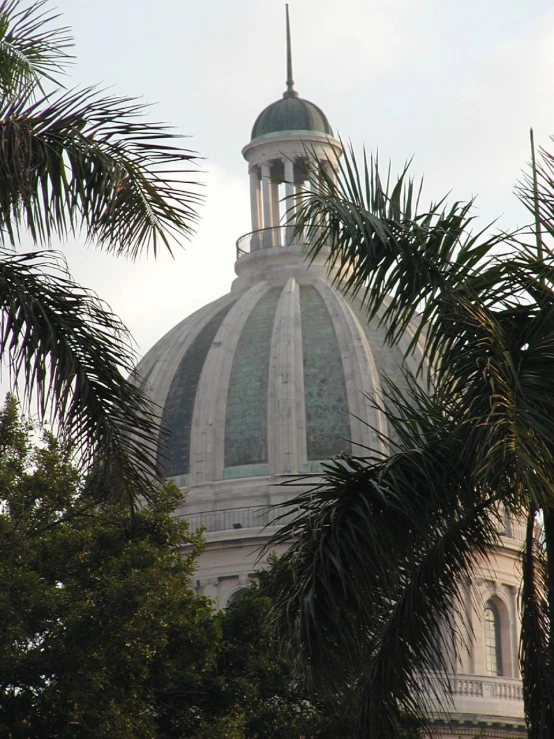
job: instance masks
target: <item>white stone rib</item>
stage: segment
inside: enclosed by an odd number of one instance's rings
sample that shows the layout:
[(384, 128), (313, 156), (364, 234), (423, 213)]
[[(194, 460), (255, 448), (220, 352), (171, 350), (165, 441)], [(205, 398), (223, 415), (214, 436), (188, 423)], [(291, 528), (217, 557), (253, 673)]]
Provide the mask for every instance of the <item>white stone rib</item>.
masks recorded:
[(191, 434), (190, 467), (190, 478), (190, 484), (221, 479), (224, 465), (224, 447), (227, 395), (233, 361), (239, 339), (247, 319), (258, 302), (270, 289), (268, 282), (260, 282), (241, 296), (229, 311), (218, 331), (206, 358), (199, 382), (195, 400)]
[(205, 306), (182, 321), (163, 337), (148, 353), (138, 366), (139, 382), (141, 376), (145, 377), (152, 368), (154, 368), (148, 380), (148, 384), (145, 390), (154, 404), (154, 412), (156, 416), (158, 432), (150, 441), (150, 448), (154, 459), (157, 454), (159, 442), (158, 437), (163, 411), (171, 384), (182, 357), (204, 326), (222, 309), (237, 297), (229, 294)]
[(288, 474), (299, 473), (307, 457), (302, 343), (299, 286), (295, 278), (290, 278), (281, 292), (276, 311), (272, 334), (269, 371), (267, 429), (269, 470), (271, 474)]
[(191, 344), (209, 321), (228, 304), (236, 299), (236, 295), (228, 294), (202, 308), (183, 320), (167, 334), (163, 338), (157, 345), (150, 350), (138, 368), (141, 375), (145, 377), (153, 366), (155, 367), (148, 381), (148, 392), (153, 402), (162, 408), (164, 407), (172, 380), (183, 356)]
[(346, 301), (334, 288), (319, 279), (314, 285), (323, 299), (331, 316), (340, 350), (345, 379), (350, 419), (351, 440), (353, 444), (353, 454), (365, 455), (368, 449), (382, 449), (383, 445), (375, 429), (383, 433), (387, 425), (383, 414), (371, 408), (368, 398), (380, 397), (381, 391), (380, 380), (370, 347), (362, 327)]

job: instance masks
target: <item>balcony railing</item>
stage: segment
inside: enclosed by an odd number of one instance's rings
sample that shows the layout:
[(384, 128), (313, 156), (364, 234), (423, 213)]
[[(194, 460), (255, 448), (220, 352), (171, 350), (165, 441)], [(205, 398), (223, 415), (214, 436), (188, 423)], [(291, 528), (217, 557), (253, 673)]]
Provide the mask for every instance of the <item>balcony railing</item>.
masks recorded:
[[(269, 525), (281, 526), (292, 521), (297, 514), (295, 510), (288, 511), (284, 509), (255, 506), (243, 507), (204, 511), (196, 513), (186, 514), (182, 516), (188, 520), (191, 531), (196, 532), (202, 527), (208, 532), (259, 528), (263, 528)], [(525, 536), (525, 527), (523, 523), (512, 521), (502, 531), (502, 535), (517, 541), (523, 541)]]
[(522, 521), (513, 519), (509, 519), (504, 522), (501, 534), (506, 537), (519, 541), (524, 541), (526, 534), (526, 523)]
[(272, 525), (281, 526), (293, 520), (296, 515), (296, 511), (287, 511), (283, 509), (253, 506), (230, 509), (225, 509), (199, 512), (182, 516), (188, 520), (191, 532), (196, 532), (203, 528), (207, 532), (214, 532), (247, 529), (262, 529), (267, 526)]
[(245, 234), (238, 239), (236, 243), (237, 260), (247, 254), (265, 249), (295, 246), (305, 246), (311, 242), (304, 233), (295, 233), (295, 227), (288, 225), (262, 229)]
[(520, 680), (501, 676), (496, 677), (488, 676), (449, 674), (448, 679), (448, 689), (443, 679), (437, 675), (436, 683), (429, 685), (430, 690), (429, 694), (431, 711), (440, 722), (448, 716), (465, 716), (474, 720), (494, 721), (496, 716), (501, 721), (512, 720), (514, 725), (523, 727), (524, 719), (523, 690)]
[[(196, 532), (203, 527), (207, 532), (211, 532), (257, 528), (261, 529), (269, 525), (281, 526), (292, 521), (297, 514), (296, 510), (287, 511), (284, 509), (253, 506), (204, 511), (196, 513), (186, 514), (182, 516), (188, 520), (191, 531)], [(525, 536), (525, 524), (515, 521), (510, 521), (510, 525), (505, 527), (502, 531), (503, 536), (519, 541), (523, 541)]]
[(479, 677), (453, 676), (450, 681), (450, 691), (453, 696), (459, 696), (473, 698), (490, 698), (513, 701), (523, 701), (523, 696), (521, 683), (517, 680), (507, 680), (506, 678), (484, 677)]

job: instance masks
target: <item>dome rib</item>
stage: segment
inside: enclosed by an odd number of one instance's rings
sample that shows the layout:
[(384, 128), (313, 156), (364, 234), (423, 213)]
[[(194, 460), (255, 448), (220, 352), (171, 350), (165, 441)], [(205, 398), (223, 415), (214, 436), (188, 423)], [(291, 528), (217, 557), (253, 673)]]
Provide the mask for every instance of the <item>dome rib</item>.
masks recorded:
[(300, 315), (299, 285), (295, 278), (291, 277), (282, 290), (276, 312), (272, 335), (269, 380), (268, 409), (268, 432), (269, 468), (271, 474), (288, 474), (297, 473), (307, 461), (302, 341)]
[(222, 479), (224, 464), (224, 443), (227, 395), (233, 362), (239, 339), (248, 318), (260, 299), (270, 290), (270, 285), (264, 281), (255, 285), (242, 294), (229, 311), (218, 331), (206, 358), (199, 382), (194, 406), (193, 421), (194, 432), (191, 438), (190, 452), (191, 464), (190, 482), (195, 483)]
[(174, 327), (152, 347), (138, 365), (137, 370), (139, 376), (148, 377), (148, 392), (152, 401), (160, 407), (164, 407), (172, 380), (178, 363), (190, 344), (202, 329), (223, 307), (232, 305), (237, 300), (237, 295), (230, 293), (201, 308), (180, 322)]
[(172, 477), (190, 473), (190, 447), (193, 411), (197, 389), (206, 358), (216, 334), (231, 306), (226, 306), (205, 324), (185, 350), (174, 374), (163, 409), (161, 435), (169, 431), (169, 438), (161, 440), (158, 459), (158, 463), (167, 476)]

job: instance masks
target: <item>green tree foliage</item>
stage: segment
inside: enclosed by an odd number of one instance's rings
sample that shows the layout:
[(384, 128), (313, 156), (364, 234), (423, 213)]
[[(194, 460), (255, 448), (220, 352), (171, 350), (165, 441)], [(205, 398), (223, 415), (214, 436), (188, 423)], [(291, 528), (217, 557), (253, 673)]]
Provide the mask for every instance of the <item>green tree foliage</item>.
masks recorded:
[(98, 488), (127, 496), (132, 501), (149, 494), (151, 477), (161, 477), (147, 448), (156, 434), (156, 421), (144, 394), (124, 376), (132, 373), (136, 362), (127, 330), (95, 294), (73, 283), (62, 255), (53, 251), (19, 253), (21, 243), (48, 248), (52, 239), (78, 235), (106, 251), (134, 259), (142, 253), (156, 253), (161, 245), (171, 250), (177, 239), (192, 234), (200, 198), (191, 182), (194, 154), (178, 145), (178, 137), (164, 124), (147, 121), (143, 104), (134, 99), (107, 95), (94, 89), (65, 89), (62, 83), (70, 58), (71, 34), (61, 26), (46, 0), (0, 0), (0, 359), (9, 363), (11, 379), (18, 382), (26, 401), (33, 397), (41, 417), (50, 414), (56, 419), (59, 433), (72, 442), (84, 469), (95, 468)]
[[(240, 722), (241, 732), (236, 735), (242, 739), (255, 739), (265, 737), (276, 739), (346, 739), (351, 736), (352, 723), (348, 707), (339, 704), (327, 705), (308, 693), (305, 684), (282, 653), (273, 628), (271, 615), (272, 601), (266, 591), (272, 573), (260, 573), (257, 580), (243, 592), (240, 600), (230, 605), (222, 615), (222, 648), (218, 661), (218, 673), (223, 679), (221, 691), (214, 701), (224, 713), (224, 723), (230, 717)], [(212, 736), (208, 733), (206, 739)]]
[[(61, 446), (51, 434), (45, 434), (40, 445), (33, 444), (32, 426), (19, 419), (17, 403), (10, 396), (0, 414), (0, 736), (10, 739), (78, 739), (82, 737), (138, 739), (349, 739), (352, 734), (350, 704), (324, 704), (310, 693), (285, 657), (271, 628), (271, 601), (257, 582), (244, 592), (242, 600), (217, 614), (211, 602), (195, 593), (191, 587), (196, 558), (202, 547), (201, 535), (190, 535), (185, 522), (171, 515), (182, 496), (173, 485), (155, 493), (149, 505), (131, 515), (128, 507), (114, 501), (97, 504)], [(416, 739), (420, 735), (408, 733), (404, 739)], [(262, 574), (262, 585), (273, 575)]]
[[(214, 739), (219, 736), (232, 739), (351, 739), (355, 730), (356, 709), (351, 692), (322, 695), (310, 688), (297, 666), (281, 648), (279, 637), (275, 631), (273, 618), (275, 574), (279, 572), (279, 560), (274, 560), (270, 570), (258, 573), (253, 584), (242, 592), (240, 600), (231, 604), (221, 615), (222, 640), (216, 668), (218, 680), (213, 686), (210, 702), (214, 710), (202, 739)], [(403, 714), (398, 721), (399, 738), (404, 739), (423, 739), (420, 722)]]
[(345, 155), (338, 184), (323, 172), (320, 192), (303, 194), (298, 227), (308, 229), (314, 254), (328, 245), (343, 290), (362, 299), (369, 315), (387, 328), (389, 342), (396, 344), (410, 326), (407, 354), (421, 352), (424, 361), (416, 378), (406, 371), (402, 389), (383, 378), (383, 393), (372, 401), (387, 420), (386, 430), (379, 430), (385, 450), (369, 450), (364, 458), (345, 457), (327, 465), (322, 483), (296, 497), (299, 519), (282, 530), (275, 541), (293, 541), (278, 567), (276, 594), (281, 625), (295, 656), (322, 691), (357, 690), (359, 738), (397, 737), (400, 712), (425, 718), (440, 706), (448, 711), (448, 675), (452, 658), (452, 636), (460, 647), (466, 635), (456, 629), (464, 619), (461, 584), (469, 579), (500, 542), (500, 504), (510, 515), (528, 520), (523, 565), (521, 663), (527, 724), (531, 739), (548, 739), (554, 735), (554, 559), (550, 551), (554, 543), (554, 383), (554, 256), (553, 157), (543, 150), (537, 158), (533, 147), (531, 172), (517, 191), (534, 218), (530, 226), (516, 234), (474, 232), (471, 204), (447, 205), (443, 200), (424, 209), (418, 188), (404, 171), (396, 181), (381, 177), (376, 161), (358, 164), (351, 150)]
[(131, 517), (127, 508), (115, 505), (92, 506), (78, 474), (52, 436), (47, 435), (37, 449), (30, 442), (29, 427), (18, 419), (16, 402), (10, 398), (0, 416), (0, 624), (0, 736), (15, 737), (175, 737), (194, 736), (207, 677), (212, 675), (221, 632), (210, 602), (194, 593), (190, 586), (196, 556), (201, 547), (200, 536), (188, 534), (186, 524), (170, 515), (180, 496), (175, 487), (167, 487), (151, 504)]

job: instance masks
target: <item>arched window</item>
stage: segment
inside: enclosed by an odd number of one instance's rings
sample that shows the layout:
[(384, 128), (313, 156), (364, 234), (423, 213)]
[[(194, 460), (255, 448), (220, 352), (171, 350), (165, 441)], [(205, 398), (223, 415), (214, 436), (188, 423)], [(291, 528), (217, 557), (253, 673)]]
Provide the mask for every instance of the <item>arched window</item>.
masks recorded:
[(501, 638), (500, 617), (498, 609), (493, 601), (491, 599), (486, 603), (484, 615), (485, 645), (485, 654), (487, 674), (494, 676), (499, 676), (503, 674), (502, 661), (502, 649)]
[(239, 588), (241, 589), (234, 591), (228, 600), (227, 605), (227, 606), (236, 603), (240, 602), (242, 599), (247, 590), (247, 588)]

